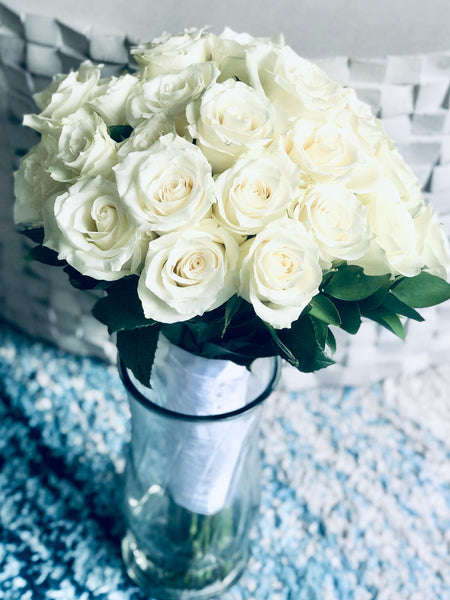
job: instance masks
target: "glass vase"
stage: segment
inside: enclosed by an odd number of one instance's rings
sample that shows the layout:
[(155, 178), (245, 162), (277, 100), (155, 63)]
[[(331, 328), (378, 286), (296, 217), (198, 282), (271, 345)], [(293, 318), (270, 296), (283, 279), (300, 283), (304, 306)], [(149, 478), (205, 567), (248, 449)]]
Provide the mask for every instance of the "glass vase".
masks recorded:
[(250, 370), (226, 360), (208, 359), (188, 353), (161, 337), (152, 369), (151, 387), (143, 387), (121, 363), (119, 369), (129, 397), (132, 430), (125, 473), (124, 506), (126, 532), (122, 542), (122, 554), (128, 574), (149, 597), (167, 600), (212, 598), (220, 594), (240, 577), (248, 562), (250, 548), (249, 533), (259, 511), (260, 497), (260, 461), (258, 445), (258, 427), (262, 402), (271, 392), (276, 382), (279, 366), (275, 358), (257, 359)]

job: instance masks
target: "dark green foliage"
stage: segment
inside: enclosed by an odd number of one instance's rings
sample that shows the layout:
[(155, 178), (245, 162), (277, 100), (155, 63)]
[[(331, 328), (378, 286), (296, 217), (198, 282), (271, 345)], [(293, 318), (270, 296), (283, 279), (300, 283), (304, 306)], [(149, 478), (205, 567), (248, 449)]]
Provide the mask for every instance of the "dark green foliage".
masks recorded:
[(392, 292), (399, 300), (413, 308), (424, 308), (438, 304), (450, 299), (450, 284), (443, 279), (426, 272), (422, 272), (414, 277), (400, 279), (392, 288)]
[[(108, 332), (117, 334), (118, 351), (125, 364), (144, 385), (149, 385), (151, 370), (158, 337), (161, 332), (172, 342), (195, 354), (210, 358), (231, 360), (249, 368), (254, 360), (261, 357), (279, 355), (300, 371), (309, 372), (327, 367), (334, 362), (329, 355), (336, 351), (336, 342), (331, 327), (339, 327), (350, 334), (356, 334), (364, 319), (373, 320), (404, 340), (405, 336), (404, 319), (423, 321), (422, 317), (415, 309), (431, 306), (450, 299), (450, 284), (441, 278), (424, 271), (414, 277), (370, 276), (364, 274), (362, 268), (341, 263), (324, 274), (319, 295), (315, 295), (298, 319), (288, 328), (278, 330), (260, 319), (249, 302), (235, 295), (218, 308), (183, 322), (163, 324), (145, 316), (137, 291), (138, 276), (134, 275), (112, 282), (100, 281), (82, 275), (64, 261), (59, 260), (56, 252), (42, 245), (43, 229), (30, 229), (22, 232), (39, 244), (30, 251), (29, 257), (51, 265), (62, 266), (69, 276), (72, 285), (81, 289), (103, 289), (106, 295), (95, 304), (93, 315), (108, 327)], [(117, 126), (109, 131), (112, 136), (124, 138), (132, 132)]]
[(256, 315), (251, 304), (235, 295), (219, 308), (184, 322), (163, 325), (145, 317), (137, 292), (137, 276), (127, 277), (106, 287), (107, 296), (98, 301), (93, 311), (97, 319), (106, 324), (111, 333), (116, 332), (119, 352), (126, 364), (141, 382), (148, 385), (157, 337), (160, 331), (171, 341), (189, 351), (208, 358), (227, 359), (248, 367), (258, 357), (278, 355), (303, 372), (310, 372), (327, 367), (334, 362), (328, 353), (334, 354), (337, 343), (330, 327), (339, 327), (351, 334), (356, 334), (364, 318), (373, 320), (403, 339), (406, 333), (400, 317), (424, 320), (413, 307), (424, 306), (441, 302), (449, 298), (450, 285), (442, 279), (424, 272), (413, 278), (399, 277), (395, 279), (388, 275), (374, 277), (365, 275), (360, 267), (342, 264), (325, 275), (320, 293), (313, 298), (308, 306), (290, 328), (277, 330)]
[(116, 125), (114, 126), (109, 126), (108, 130), (110, 137), (115, 141), (119, 143), (129, 138), (134, 129), (128, 125)]

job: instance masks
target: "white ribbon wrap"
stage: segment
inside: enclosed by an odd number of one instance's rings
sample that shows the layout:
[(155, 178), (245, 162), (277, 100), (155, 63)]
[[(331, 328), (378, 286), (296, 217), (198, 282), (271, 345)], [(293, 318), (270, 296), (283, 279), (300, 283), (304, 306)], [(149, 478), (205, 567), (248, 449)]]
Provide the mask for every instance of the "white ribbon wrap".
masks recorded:
[[(212, 514), (227, 506), (232, 494), (232, 483), (239, 470), (247, 436), (257, 421), (258, 411), (248, 410), (235, 418), (197, 421), (178, 418), (169, 419), (166, 434), (169, 440), (166, 444), (167, 487), (175, 502), (193, 512), (203, 514)], [(255, 376), (247, 368), (226, 360), (213, 360), (194, 355), (172, 344), (165, 338), (161, 336), (159, 341), (151, 376), (151, 390), (142, 386), (133, 378), (134, 385), (155, 404), (183, 415), (198, 416), (209, 416), (227, 413), (240, 409), (264, 391), (273, 376), (273, 362), (267, 363), (271, 359), (260, 359), (264, 362)]]

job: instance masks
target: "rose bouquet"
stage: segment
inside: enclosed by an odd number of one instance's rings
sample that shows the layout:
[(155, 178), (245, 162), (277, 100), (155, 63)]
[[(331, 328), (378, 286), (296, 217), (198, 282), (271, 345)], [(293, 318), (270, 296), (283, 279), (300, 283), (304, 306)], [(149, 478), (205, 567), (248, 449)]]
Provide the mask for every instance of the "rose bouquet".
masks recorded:
[(41, 140), (23, 159), (15, 177), (15, 218), (39, 245), (32, 250), (32, 257), (64, 266), (74, 286), (106, 290), (93, 313), (116, 334), (120, 356), (141, 382), (148, 384), (159, 332), (187, 350), (206, 357), (225, 358), (248, 366), (256, 357), (278, 355), (304, 372), (331, 365), (335, 342), (330, 325), (356, 334), (363, 318), (371, 319), (404, 338), (403, 317), (422, 320), (416, 309), (447, 300), (450, 286), (444, 281), (450, 253), (436, 216), (424, 201), (418, 182), (367, 105), (358, 100), (353, 90), (339, 86), (314, 65), (296, 55), (281, 39), (258, 39), (226, 30), (220, 37), (197, 29), (131, 49), (137, 68), (118, 77), (101, 78), (101, 67), (86, 62), (69, 75), (58, 75), (48, 88), (34, 97), (41, 114), (24, 116), (24, 124), (41, 133)]
[[(133, 48), (134, 67), (119, 77), (101, 78), (101, 67), (85, 61), (76, 72), (56, 76), (49, 87), (34, 97), (41, 113), (25, 116), (24, 123), (41, 134), (40, 142), (23, 158), (15, 177), (15, 219), (37, 244), (30, 252), (33, 258), (63, 267), (76, 287), (104, 290), (93, 312), (116, 336), (119, 355), (138, 386), (147, 389), (162, 379), (166, 387), (174, 387), (168, 408), (197, 415), (240, 410), (234, 399), (256, 359), (280, 356), (303, 372), (330, 366), (336, 343), (331, 326), (356, 334), (364, 318), (373, 320), (404, 338), (404, 318), (423, 320), (417, 310), (449, 299), (450, 287), (445, 278), (449, 259), (449, 246), (435, 214), (423, 199), (418, 182), (367, 105), (277, 39), (260, 39), (226, 30), (221, 36), (195, 30)], [(178, 551), (175, 563), (159, 563), (148, 590), (156, 594), (158, 577), (197, 590), (221, 577), (229, 583), (237, 571), (230, 570), (230, 530), (241, 531), (244, 517), (235, 520), (229, 498), (235, 471), (247, 474), (240, 458), (253, 421), (246, 419), (232, 430), (222, 427), (219, 441), (213, 428), (191, 428), (172, 421), (161, 450), (146, 439), (160, 440), (162, 430), (148, 432), (142, 407), (135, 405), (133, 426), (145, 448), (137, 452), (145, 481), (134, 486), (128, 509), (136, 537), (152, 531), (166, 548), (185, 534), (190, 544)], [(126, 552), (136, 564), (129, 570), (139, 582), (151, 551), (140, 554), (134, 537)], [(211, 364), (222, 391), (216, 399), (202, 365)], [(160, 464), (169, 492), (148, 479), (148, 471)], [(148, 505), (159, 516), (155, 526), (142, 519)], [(227, 560), (204, 564), (214, 554), (216, 543)], [(186, 356), (223, 360), (201, 362), (199, 373)], [(211, 455), (222, 464), (220, 475), (211, 466)], [(163, 531), (160, 516), (167, 513), (168, 526)], [(200, 571), (193, 573), (194, 557), (199, 557)], [(167, 475), (176, 459), (181, 467)], [(219, 374), (216, 365), (228, 365)]]

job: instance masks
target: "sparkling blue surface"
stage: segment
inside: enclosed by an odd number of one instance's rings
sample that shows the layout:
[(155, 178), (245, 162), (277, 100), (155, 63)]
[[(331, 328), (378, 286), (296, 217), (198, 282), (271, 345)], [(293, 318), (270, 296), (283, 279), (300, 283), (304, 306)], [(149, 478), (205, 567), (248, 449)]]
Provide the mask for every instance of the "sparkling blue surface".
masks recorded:
[[(253, 537), (253, 556), (242, 580), (223, 595), (223, 600), (450, 600), (450, 433), (449, 368), (443, 366), (411, 388), (411, 381), (389, 382), (369, 387), (299, 391), (282, 388), (266, 400), (262, 425), (263, 479), (262, 513)], [(124, 466), (123, 449), (129, 434), (127, 400), (115, 368), (90, 359), (75, 357), (36, 341), (0, 322), (0, 598), (7, 600), (72, 599), (144, 600), (144, 596), (123, 571), (119, 547), (122, 525), (120, 510), (120, 475)]]

